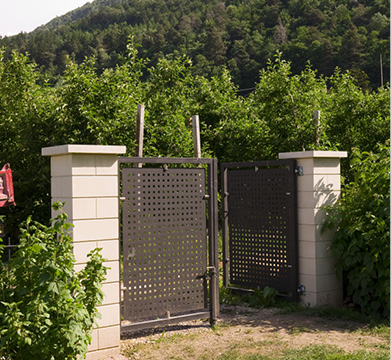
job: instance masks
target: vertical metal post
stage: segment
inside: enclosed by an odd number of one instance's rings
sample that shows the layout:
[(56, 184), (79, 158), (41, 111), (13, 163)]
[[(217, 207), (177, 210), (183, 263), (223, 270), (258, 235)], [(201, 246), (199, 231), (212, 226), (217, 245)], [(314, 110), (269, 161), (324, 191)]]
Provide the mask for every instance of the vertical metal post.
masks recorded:
[(194, 145), (194, 156), (197, 158), (201, 158), (201, 148), (200, 131), (199, 116), (197, 115), (193, 115), (192, 118), (193, 141)]
[[(136, 139), (136, 156), (138, 157), (142, 157), (143, 155), (143, 146), (144, 126), (144, 115), (145, 105), (138, 105), (137, 110), (137, 118)], [(143, 164), (140, 163), (136, 165), (138, 166), (137, 167), (141, 168)]]
[(228, 169), (223, 167), (221, 169), (222, 198), (223, 202), (222, 204), (223, 218), (222, 236), (223, 240), (223, 265), (224, 269), (223, 274), (223, 281), (224, 287), (229, 287), (229, 255), (228, 250), (229, 252), (228, 245), (228, 195), (229, 197), (227, 186), (227, 173)]
[(217, 159), (212, 159), (212, 163), (208, 167), (208, 182), (210, 189), (209, 216), (210, 221), (209, 224), (209, 247), (210, 281), (210, 321), (212, 325), (216, 322), (219, 314), (219, 278), (218, 276), (219, 272), (218, 249), (218, 232), (217, 215), (218, 211), (217, 196), (218, 187), (217, 176)]

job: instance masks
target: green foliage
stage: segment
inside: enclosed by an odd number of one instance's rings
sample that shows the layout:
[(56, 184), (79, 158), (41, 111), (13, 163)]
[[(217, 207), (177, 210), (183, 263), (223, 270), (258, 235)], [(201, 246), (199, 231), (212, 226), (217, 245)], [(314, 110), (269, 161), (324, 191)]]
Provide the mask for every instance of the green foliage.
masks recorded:
[(98, 314), (96, 307), (102, 300), (101, 284), (107, 274), (98, 248), (89, 253), (89, 261), (84, 269), (76, 274), (73, 269), (75, 259), (72, 253), (71, 238), (68, 233), (70, 225), (66, 223), (67, 215), (61, 212), (48, 227), (28, 219), (21, 227), (20, 246), (7, 266), (0, 262), (0, 357), (7, 360), (18, 359), (75, 359), (77, 355), (84, 355), (91, 340), (92, 327)]
[[(29, 215), (41, 222), (46, 222), (50, 215), (50, 160), (40, 155), (42, 147), (72, 143), (126, 145), (128, 155), (134, 155), (137, 105), (145, 103), (144, 155), (149, 156), (193, 156), (190, 116), (200, 115), (202, 148), (202, 156), (213, 156), (224, 162), (268, 159), (277, 158), (279, 152), (289, 151), (338, 149), (349, 151), (354, 147), (370, 152), (377, 142), (385, 142), (389, 137), (389, 87), (384, 87), (375, 92), (364, 91), (357, 85), (351, 74), (337, 70), (331, 78), (321, 78), (309, 65), (299, 74), (292, 74), (292, 65), (278, 53), (260, 73), (255, 91), (247, 97), (239, 96), (230, 71), (223, 67), (210, 79), (199, 75), (189, 58), (183, 57), (162, 58), (153, 66), (139, 56), (139, 48), (131, 37), (120, 66), (100, 72), (96, 65), (96, 58), (87, 58), (80, 64), (68, 59), (65, 73), (54, 88), (40, 83), (40, 73), (26, 56), (16, 53), (8, 60), (0, 52), (0, 136), (2, 143), (0, 150), (0, 163), (10, 163), (13, 170), (16, 201), (16, 208), (0, 209), (0, 214), (7, 215), (7, 234), (16, 239), (18, 225)], [(313, 119), (314, 110), (321, 110), (320, 126)], [(343, 165), (343, 176), (351, 180), (350, 169)]]
[(278, 292), (277, 290), (268, 286), (267, 286), (262, 290), (264, 291), (256, 290), (253, 298), (250, 304), (254, 305), (257, 307), (268, 307), (273, 306), (276, 304)]
[(257, 289), (253, 292), (246, 292), (238, 291), (224, 287), (221, 283), (220, 290), (220, 302), (223, 304), (233, 305), (237, 305), (245, 303), (252, 307), (259, 308), (269, 307), (279, 305), (277, 297), (279, 292), (276, 289), (266, 286), (262, 291)]
[(261, 71), (259, 81), (254, 92), (250, 97), (253, 102), (254, 110), (258, 117), (264, 119), (268, 127), (266, 143), (270, 155), (275, 156), (280, 152), (298, 151), (330, 148), (324, 124), (320, 129), (314, 119), (314, 110), (323, 109), (323, 103), (327, 97), (327, 88), (325, 80), (316, 76), (316, 72), (309, 66), (299, 75), (292, 75), (290, 63), (282, 59), (282, 54), (277, 52), (274, 61), (269, 60), (267, 69)]
[(28, 215), (32, 215), (35, 219), (48, 219), (50, 215), (50, 200), (48, 188), (50, 188), (49, 159), (39, 156), (42, 147), (50, 145), (55, 121), (54, 111), (56, 106), (53, 89), (43, 85), (37, 85), (38, 74), (34, 65), (30, 63), (29, 58), (18, 53), (14, 53), (11, 60), (6, 61), (0, 48), (0, 136), (1, 140), (0, 153), (0, 163), (10, 163), (13, 171), (14, 185), (17, 201), (18, 210), (11, 208), (3, 209), (1, 213), (7, 215), (7, 225), (11, 228), (17, 229), (20, 223), (26, 219)]
[(165, 58), (161, 58), (155, 67), (149, 67), (150, 79), (146, 85), (145, 99), (147, 111), (146, 116), (148, 120), (145, 125), (145, 155), (152, 156), (193, 157), (193, 149), (193, 140), (189, 118), (193, 115), (194, 103), (192, 99), (193, 90), (193, 78), (190, 71), (191, 62), (188, 58), (174, 59), (170, 60)]
[(244, 1), (194, 0), (151, 1), (105, 0), (96, 0), (53, 21), (29, 34), (22, 33), (16, 36), (0, 39), (0, 46), (7, 47), (7, 56), (14, 48), (23, 53), (28, 52), (38, 65), (55, 83), (66, 68), (65, 54), (80, 65), (86, 57), (95, 57), (99, 71), (121, 64), (120, 56), (125, 54), (128, 35), (132, 35), (138, 43), (143, 44), (142, 57), (150, 58), (154, 67), (162, 57), (173, 56), (177, 58), (184, 55), (193, 59), (198, 74), (209, 78), (216, 75), (223, 65), (230, 69), (235, 83), (242, 88), (252, 88), (260, 71), (278, 49), (293, 63), (292, 73), (298, 74), (305, 69), (308, 61), (324, 76), (331, 76), (336, 66), (344, 70), (353, 70), (368, 77), (370, 87), (377, 88), (381, 85), (379, 56), (383, 57), (384, 79), (389, 79), (389, 1), (366, 1), (358, 3), (353, 1), (276, 1), (272, 2), (253, 0)]
[(342, 197), (338, 204), (330, 209), (330, 215), (326, 226), (336, 230), (331, 248), (333, 255), (338, 259), (337, 270), (339, 276), (346, 274), (348, 294), (352, 300), (364, 313), (389, 317), (390, 307), (390, 231), (389, 227), (390, 221), (390, 199), (389, 186), (390, 180), (389, 141), (386, 145), (378, 145), (374, 152), (361, 152), (357, 149), (353, 152), (350, 163), (354, 174), (354, 180), (345, 186)]

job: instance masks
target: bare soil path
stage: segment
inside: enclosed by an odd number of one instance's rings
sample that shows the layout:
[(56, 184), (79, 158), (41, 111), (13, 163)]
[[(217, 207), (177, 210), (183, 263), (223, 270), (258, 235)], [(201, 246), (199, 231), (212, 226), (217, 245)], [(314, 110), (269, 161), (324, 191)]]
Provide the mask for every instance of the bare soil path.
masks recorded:
[(335, 318), (331, 320), (321, 317), (304, 315), (300, 312), (291, 314), (281, 314), (278, 309), (272, 308), (262, 310), (243, 306), (222, 306), (221, 312), (217, 326), (212, 329), (207, 321), (200, 320), (143, 331), (126, 334), (121, 341), (122, 354), (114, 360), (137, 359), (178, 359), (182, 360), (193, 359), (213, 359), (228, 358), (225, 354), (238, 353), (242, 355), (260, 354), (276, 359), (288, 349), (299, 349), (307, 346), (316, 345), (339, 349), (346, 353), (353, 353), (359, 351), (389, 353), (389, 336), (368, 329), (365, 325), (349, 320)]

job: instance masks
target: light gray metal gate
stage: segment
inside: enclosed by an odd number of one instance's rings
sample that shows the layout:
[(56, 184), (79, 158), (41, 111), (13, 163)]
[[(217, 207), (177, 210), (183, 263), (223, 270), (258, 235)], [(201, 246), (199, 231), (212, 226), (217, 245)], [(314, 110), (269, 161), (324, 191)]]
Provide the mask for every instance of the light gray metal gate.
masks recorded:
[[(123, 316), (130, 324), (123, 326), (123, 330), (133, 330), (193, 319), (209, 317), (212, 324), (218, 316), (218, 268), (217, 215), (217, 160), (210, 159), (120, 158), (120, 163), (137, 164), (144, 163), (143, 168), (135, 167), (122, 167), (122, 180), (123, 220), (122, 224), (123, 242), (123, 275), (124, 291)], [(190, 168), (189, 164), (200, 166)]]
[(281, 160), (277, 161), (265, 161), (241, 163), (227, 163), (221, 165), (223, 212), (224, 219), (223, 230), (224, 284), (227, 287), (247, 289), (254, 288), (262, 289), (267, 286), (275, 288), (282, 295), (289, 299), (297, 300), (298, 272), (297, 249), (297, 213), (295, 160)]

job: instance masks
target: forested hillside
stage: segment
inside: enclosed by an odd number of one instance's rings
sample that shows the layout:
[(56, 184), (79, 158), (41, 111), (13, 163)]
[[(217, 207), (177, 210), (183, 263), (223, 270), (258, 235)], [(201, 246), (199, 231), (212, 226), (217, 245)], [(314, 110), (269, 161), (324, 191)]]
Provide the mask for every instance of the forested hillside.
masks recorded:
[(292, 62), (292, 72), (296, 74), (303, 70), (309, 60), (320, 75), (331, 76), (336, 67), (351, 71), (357, 82), (363, 88), (378, 88), (381, 84), (381, 71), (380, 58), (382, 58), (384, 83), (389, 80), (389, 0), (173, 0), (97, 0), (51, 22), (29, 34), (24, 33), (0, 39), (0, 47), (4, 46), (6, 50), (5, 56), (9, 58), (12, 49), (29, 54), (54, 84), (65, 69), (67, 55), (80, 64), (86, 56), (95, 56), (98, 69), (110, 68), (121, 63), (121, 57), (125, 52), (129, 36), (133, 35), (136, 43), (141, 44), (140, 56), (150, 59), (151, 66), (156, 65), (159, 58), (170, 55), (176, 58), (184, 54), (192, 59), (195, 73), (205, 76), (216, 75), (223, 64), (229, 69), (235, 83), (241, 88), (253, 87), (259, 78), (259, 71), (266, 67), (267, 62), (279, 49), (283, 54), (283, 58)]

